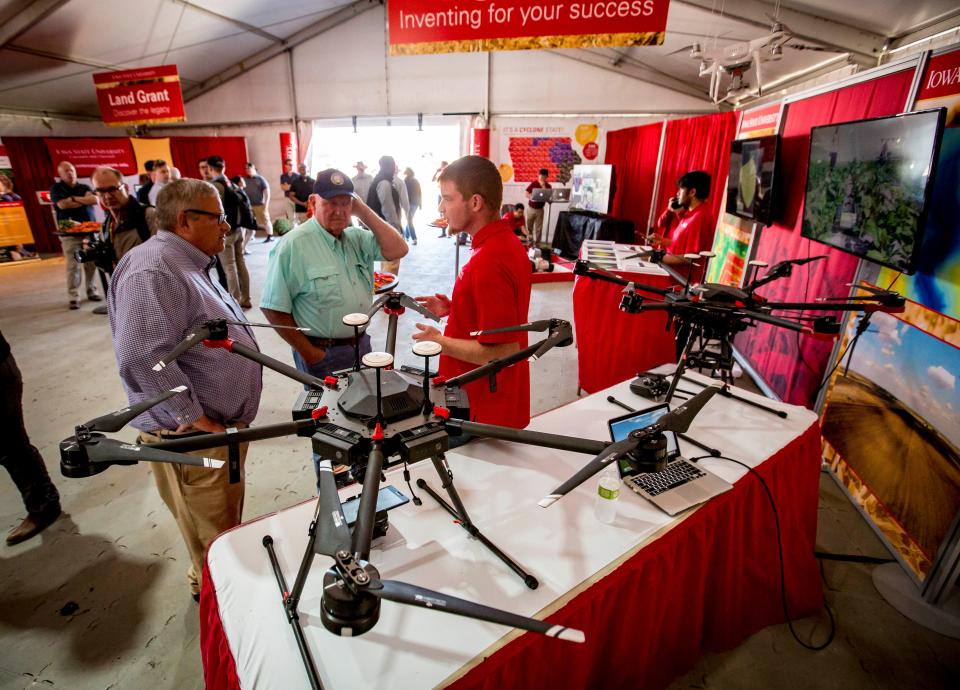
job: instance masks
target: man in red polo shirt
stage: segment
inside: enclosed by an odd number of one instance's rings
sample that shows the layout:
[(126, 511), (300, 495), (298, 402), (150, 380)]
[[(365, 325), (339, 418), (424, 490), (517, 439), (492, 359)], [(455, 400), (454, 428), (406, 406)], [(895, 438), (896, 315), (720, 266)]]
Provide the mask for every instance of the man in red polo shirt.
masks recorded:
[[(418, 297), (418, 301), (440, 317), (449, 316), (444, 332), (419, 322), (413, 340), (435, 341), (443, 347), (438, 373), (445, 378), (454, 377), (495, 359), (501, 359), (527, 346), (527, 333), (517, 332), (471, 337), (471, 332), (527, 323), (531, 288), (530, 263), (509, 222), (499, 218), (503, 183), (497, 168), (487, 159), (477, 156), (466, 156), (447, 166), (439, 176), (442, 212), (452, 231), (470, 234), (473, 253), (456, 280), (451, 298), (441, 295)], [(491, 392), (488, 379), (483, 379), (466, 385), (472, 421), (522, 428), (530, 421), (529, 365), (525, 360), (499, 372), (496, 377), (496, 392)]]
[[(656, 228), (663, 234), (652, 236), (651, 242), (664, 246), (670, 254), (680, 257), (687, 253), (697, 253), (712, 249), (716, 223), (705, 200), (709, 197), (711, 181), (709, 173), (702, 171), (692, 171), (684, 174), (677, 182), (678, 191), (668, 207), (658, 219)], [(671, 256), (665, 259), (673, 259), (673, 263), (679, 262)]]

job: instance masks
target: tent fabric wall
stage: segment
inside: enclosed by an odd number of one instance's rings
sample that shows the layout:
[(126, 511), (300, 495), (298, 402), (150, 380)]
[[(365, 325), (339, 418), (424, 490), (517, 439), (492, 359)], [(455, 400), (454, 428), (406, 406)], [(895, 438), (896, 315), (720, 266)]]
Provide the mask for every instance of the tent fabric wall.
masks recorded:
[(646, 233), (656, 175), (663, 124), (659, 122), (652, 124), (607, 132), (605, 163), (614, 165), (615, 192), (611, 205), (611, 215), (634, 221), (637, 242)]
[(654, 210), (657, 215), (667, 207), (670, 198), (676, 194), (675, 180), (688, 171), (704, 170), (712, 176), (712, 188), (708, 203), (712, 217), (716, 219), (719, 215), (729, 166), (729, 150), (736, 133), (738, 114), (733, 112), (725, 112), (705, 116), (667, 121), (665, 133), (659, 185), (654, 197)]
[[(772, 264), (785, 259), (824, 255), (828, 258), (794, 268), (791, 276), (765, 286), (760, 292), (769, 300), (796, 302), (823, 296), (845, 296), (849, 291), (845, 285), (853, 280), (858, 261), (855, 257), (801, 237), (801, 232), (810, 132), (810, 127), (901, 113), (905, 107), (914, 74), (912, 68), (789, 104), (785, 113), (781, 147), (781, 166), (785, 209), (780, 221), (761, 231), (755, 258)], [(785, 402), (812, 407), (832, 351), (833, 343), (762, 324), (738, 336), (735, 343), (757, 372)]]

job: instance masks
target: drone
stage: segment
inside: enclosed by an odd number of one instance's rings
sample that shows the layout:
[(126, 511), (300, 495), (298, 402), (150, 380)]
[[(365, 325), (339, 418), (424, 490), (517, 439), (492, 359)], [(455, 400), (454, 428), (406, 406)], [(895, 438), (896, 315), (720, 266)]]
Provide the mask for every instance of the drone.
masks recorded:
[[(905, 310), (905, 299), (896, 292), (863, 286), (868, 295), (856, 297), (828, 297), (809, 302), (771, 302), (756, 292), (760, 287), (791, 275), (794, 267), (826, 258), (822, 255), (782, 261), (769, 268), (763, 277), (758, 277), (759, 270), (768, 266), (767, 262), (751, 261), (753, 275), (744, 288), (712, 283), (692, 284), (681, 279), (681, 285), (674, 288), (660, 288), (627, 280), (582, 260), (575, 263), (574, 274), (624, 286), (619, 309), (627, 313), (666, 312), (666, 328), (670, 328), (674, 321), (689, 326), (690, 331), (676, 370), (666, 391), (652, 380), (645, 385), (665, 393), (665, 402), (671, 401), (686, 368), (706, 369), (723, 380), (722, 393), (780, 416), (787, 414), (735, 395), (729, 391), (734, 361), (732, 341), (736, 334), (761, 322), (825, 340), (832, 340), (840, 334), (841, 324), (835, 314), (817, 314), (804, 317), (803, 312), (845, 311), (864, 312), (868, 318), (874, 312), (901, 313)], [(636, 255), (661, 265), (666, 254), (664, 250), (646, 248)], [(684, 257), (692, 260), (698, 256), (690, 254)]]
[[(784, 47), (799, 50), (826, 51), (824, 47), (793, 43), (794, 35), (788, 27), (778, 21), (774, 21), (768, 34), (756, 39), (731, 44), (724, 47), (704, 50), (703, 44), (698, 42), (691, 45), (689, 55), (691, 59), (700, 60), (699, 77), (710, 76), (709, 94), (714, 103), (740, 98), (752, 93), (744, 78), (746, 72), (752, 68), (756, 71), (756, 95), (760, 97), (763, 93), (762, 66), (764, 62), (781, 60)], [(720, 98), (720, 80), (724, 74), (729, 75), (731, 79), (726, 95)]]
[[(540, 582), (489, 540), (471, 520), (445, 457), (450, 438), (464, 433), (592, 455), (582, 468), (538, 503), (545, 509), (615, 461), (623, 458), (638, 471), (660, 471), (666, 464), (664, 432), (686, 432), (698, 413), (720, 389), (711, 385), (646, 428), (632, 431), (626, 439), (614, 443), (485, 424), (452, 417), (448, 406), (466, 408), (470, 404), (461, 386), (485, 378), (495, 387), (496, 373), (511, 365), (573, 343), (571, 323), (556, 318), (472, 333), (543, 332), (547, 337), (499, 360), (494, 360), (451, 379), (430, 375), (430, 359), (442, 353), (441, 344), (429, 341), (416, 342), (411, 350), (425, 361), (422, 371), (409, 367), (394, 368), (394, 351), (371, 352), (362, 356), (356, 344), (354, 367), (321, 380), (229, 339), (226, 320), (214, 319), (200, 324), (154, 368), (162, 369), (193, 346), (221, 348), (257, 362), (306, 385), (295, 406), (292, 421), (162, 441), (151, 445), (124, 444), (103, 434), (117, 431), (147, 409), (185, 391), (182, 387), (75, 427), (75, 434), (61, 443), (61, 471), (67, 477), (88, 477), (115, 465), (131, 465), (139, 461), (202, 464), (216, 472), (224, 463), (183, 454), (192, 451), (290, 435), (310, 438), (313, 450), (321, 456), (316, 508), (308, 530), (308, 543), (292, 588), (288, 588), (269, 534), (263, 539), (282, 597), (282, 603), (313, 687), (322, 687), (299, 622), (299, 601), (311, 567), (318, 554), (334, 559), (324, 576), (320, 621), (327, 630), (340, 636), (356, 636), (371, 630), (378, 621), (382, 600), (412, 605), (521, 629), (572, 642), (585, 643), (583, 631), (518, 615), (395, 580), (382, 579), (369, 557), (380, 517), (377, 502), (384, 469), (403, 463), (405, 480), (409, 483), (408, 463), (429, 459), (439, 476), (449, 503), (421, 477), (416, 483), (452, 515), (459, 524), (521, 578), (528, 588), (536, 589)], [(367, 313), (347, 314), (342, 321), (355, 329), (356, 343), (377, 310), (388, 315), (387, 350), (395, 348), (398, 317), (408, 308), (436, 319), (412, 298), (394, 291), (381, 297)], [(362, 482), (357, 518), (351, 532), (344, 515), (334, 475), (334, 465), (347, 465)]]

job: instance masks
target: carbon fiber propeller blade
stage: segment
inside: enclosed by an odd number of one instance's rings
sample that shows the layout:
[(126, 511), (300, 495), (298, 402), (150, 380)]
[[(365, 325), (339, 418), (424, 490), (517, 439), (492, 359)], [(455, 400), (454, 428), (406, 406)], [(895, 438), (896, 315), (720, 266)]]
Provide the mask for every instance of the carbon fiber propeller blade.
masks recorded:
[(346, 520), (342, 511), (331, 462), (323, 459), (319, 467), (319, 490), (315, 529), (318, 531), (314, 545), (314, 551), (319, 554), (327, 555), (333, 557), (337, 551), (350, 549), (351, 535)]
[(573, 642), (582, 643), (586, 641), (583, 631), (514, 614), (420, 587), (393, 580), (382, 580), (372, 579), (367, 591), (381, 598), (398, 603), (412, 605), (530, 631)]
[(154, 398), (135, 404), (107, 414), (87, 422), (83, 425), (90, 431), (111, 432), (119, 431), (132, 420), (147, 410), (177, 394), (187, 390), (187, 386), (178, 386), (163, 393)]
[(167, 355), (152, 367), (154, 371), (160, 371), (175, 360), (182, 354), (203, 340), (210, 336), (210, 331), (208, 327), (204, 325), (200, 325)]

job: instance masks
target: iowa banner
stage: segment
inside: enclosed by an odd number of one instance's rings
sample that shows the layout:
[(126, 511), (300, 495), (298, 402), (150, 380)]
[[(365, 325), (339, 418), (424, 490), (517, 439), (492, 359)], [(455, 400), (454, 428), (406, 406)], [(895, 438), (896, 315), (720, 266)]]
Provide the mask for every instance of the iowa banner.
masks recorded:
[(388, 0), (390, 55), (508, 50), (646, 45), (663, 44), (669, 0), (587, 0), (580, 2), (549, 0), (498, 0), (452, 3), (448, 0)]

